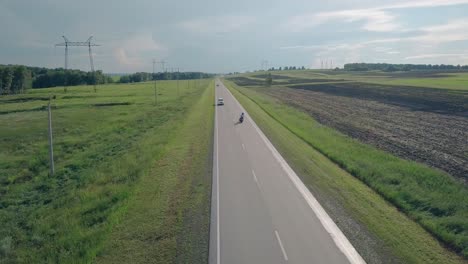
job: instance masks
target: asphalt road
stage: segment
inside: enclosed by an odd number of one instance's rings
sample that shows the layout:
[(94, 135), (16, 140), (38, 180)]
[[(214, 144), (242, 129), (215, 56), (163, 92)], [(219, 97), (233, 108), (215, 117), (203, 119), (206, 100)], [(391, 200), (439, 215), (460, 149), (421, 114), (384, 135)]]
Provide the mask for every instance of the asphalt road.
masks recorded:
[(210, 240), (210, 264), (231, 264), (253, 263), (257, 264), (288, 263), (365, 263), (360, 256), (288, 165), (252, 120), (247, 113), (244, 123), (238, 124), (238, 118), (243, 109), (237, 101), (218, 79), (215, 96), (224, 98), (225, 105), (216, 107), (213, 183)]

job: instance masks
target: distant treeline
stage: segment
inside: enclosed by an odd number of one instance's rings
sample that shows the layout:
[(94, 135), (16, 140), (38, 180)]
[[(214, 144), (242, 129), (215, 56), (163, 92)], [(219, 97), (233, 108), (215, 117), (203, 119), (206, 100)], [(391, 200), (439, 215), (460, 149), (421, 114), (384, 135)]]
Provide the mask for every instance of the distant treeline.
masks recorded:
[(61, 86), (68, 85), (66, 86), (87, 85), (112, 83), (113, 79), (109, 76), (104, 75), (100, 69), (93, 74), (92, 72), (86, 72), (78, 70), (65, 70), (61, 68), (57, 69), (46, 69), (42, 68), (39, 75), (35, 75), (32, 85), (33, 88), (41, 88)]
[(377, 63), (350, 63), (344, 65), (344, 70), (349, 71), (365, 71), (376, 70), (392, 72), (393, 71), (405, 71), (420, 70), (418, 71), (427, 70), (453, 70), (468, 71), (468, 65), (460, 66), (462, 65), (449, 65), (439, 64), (441, 65), (433, 64), (435, 65), (427, 64), (399, 64)]
[(43, 88), (67, 85), (71, 86), (80, 85), (85, 85), (100, 84), (112, 82), (112, 78), (103, 74), (101, 70), (94, 73), (77, 70), (65, 70), (61, 68), (55, 69), (50, 69), (38, 67), (30, 67), (18, 65), (0, 65), (0, 94), (13, 94), (24, 93), (27, 89), (34, 88)]
[(299, 67), (293, 66), (284, 66), (286, 67), (281, 67), (277, 68), (273, 67), (268, 69), (268, 71), (273, 71), (290, 70), (304, 70), (306, 69), (305, 66), (297, 66)]
[(27, 89), (31, 88), (32, 84), (32, 75), (30, 70), (23, 66), (6, 66), (0, 65), (0, 95), (9, 94), (17, 94), (25, 92)]
[(121, 76), (119, 82), (123, 83), (142, 82), (154, 80), (186, 80), (204, 78), (210, 78), (214, 76), (214, 74), (210, 74), (198, 72), (162, 72), (151, 74), (153, 73), (142, 72), (138, 72), (133, 74)]

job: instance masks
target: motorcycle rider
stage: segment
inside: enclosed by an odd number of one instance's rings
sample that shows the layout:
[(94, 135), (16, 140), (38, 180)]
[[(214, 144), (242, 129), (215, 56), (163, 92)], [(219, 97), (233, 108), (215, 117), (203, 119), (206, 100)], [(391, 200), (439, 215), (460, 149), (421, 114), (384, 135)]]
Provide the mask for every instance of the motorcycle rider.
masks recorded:
[(242, 123), (244, 119), (244, 112), (242, 112), (239, 119), (239, 122)]

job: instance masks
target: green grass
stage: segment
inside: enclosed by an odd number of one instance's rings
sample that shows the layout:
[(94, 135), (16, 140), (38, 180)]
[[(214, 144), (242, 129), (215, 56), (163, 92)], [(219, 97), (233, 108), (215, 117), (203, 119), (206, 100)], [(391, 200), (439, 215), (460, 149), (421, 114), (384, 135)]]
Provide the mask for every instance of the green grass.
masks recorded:
[[(135, 195), (135, 188), (151, 170), (158, 159), (162, 159), (169, 143), (175, 139), (175, 132), (185, 121), (188, 114), (207, 89), (209, 81), (204, 81), (201, 86), (180, 87), (180, 97), (177, 96), (176, 82), (159, 82), (158, 106), (154, 105), (153, 83), (99, 86), (97, 94), (93, 92), (93, 86), (69, 87), (66, 94), (59, 88), (31, 90), (27, 95), (0, 97), (0, 104), (0, 173), (0, 259), (1, 263), (88, 263), (99, 252), (109, 233), (127, 209), (127, 201)], [(47, 118), (44, 106), (49, 95), (55, 95), (53, 114), (54, 146), (56, 173), (53, 177), (48, 175)], [(201, 192), (206, 192), (207, 186), (203, 182)]]
[(193, 108), (185, 123), (178, 126), (177, 132), (165, 148), (164, 156), (154, 164), (149, 174), (145, 175), (135, 189), (135, 195), (127, 205), (129, 209), (115, 230), (110, 236), (104, 249), (97, 259), (96, 263), (207, 263), (208, 253), (209, 214), (211, 182), (211, 157), (214, 107), (213, 107), (214, 89), (210, 88), (205, 91), (203, 96)]
[[(296, 78), (315, 79), (342, 79), (346, 81), (353, 81), (369, 83), (392, 85), (411, 86), (433, 88), (437, 88), (453, 90), (468, 90), (468, 73), (444, 73), (442, 72), (439, 74), (450, 75), (445, 77), (398, 77), (398, 73), (372, 72), (342, 72), (309, 70), (303, 71), (273, 71), (271, 74), (288, 76)], [(254, 79), (258, 78), (252, 77), (260, 73), (251, 73), (242, 76), (249, 76)], [(277, 83), (281, 83), (280, 79)], [(397, 77), (392, 77), (396, 74)]]
[(364, 82), (393, 85), (415, 86), (419, 87), (440, 88), (445, 89), (468, 90), (468, 73), (462, 73), (458, 74), (451, 74), (451, 77), (431, 78), (419, 78), (397, 79), (376, 79), (370, 78), (366, 80), (364, 78)]
[[(468, 245), (467, 223), (468, 215), (468, 191), (446, 174), (413, 162), (406, 161), (362, 144), (318, 123), (305, 113), (276, 101), (270, 97), (247, 88), (241, 88), (228, 81), (230, 89), (251, 115), (312, 191), (329, 198), (322, 200), (334, 199), (344, 206), (347, 212), (369, 229), (371, 233), (383, 241), (386, 246), (405, 263), (463, 263), (462, 259), (455, 254), (441, 246), (425, 229), (429, 231), (466, 256)], [(406, 215), (385, 201), (396, 204)], [(359, 252), (363, 252), (366, 248), (360, 248), (357, 242)], [(347, 173), (334, 164), (339, 164)]]

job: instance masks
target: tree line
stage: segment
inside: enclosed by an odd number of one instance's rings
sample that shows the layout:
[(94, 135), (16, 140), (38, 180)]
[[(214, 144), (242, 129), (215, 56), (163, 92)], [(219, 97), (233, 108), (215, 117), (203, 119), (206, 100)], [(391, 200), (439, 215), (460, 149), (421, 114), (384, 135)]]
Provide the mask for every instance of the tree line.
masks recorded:
[(77, 70), (64, 70), (63, 68), (51, 69), (36, 67), (30, 67), (19, 65), (0, 65), (0, 94), (2, 95), (23, 93), (30, 88), (43, 88), (68, 85), (68, 86), (100, 84), (112, 82), (112, 78), (103, 74), (101, 70), (94, 73)]
[(286, 67), (281, 67), (277, 68), (273, 67), (267, 70), (270, 71), (274, 71), (291, 70), (306, 70), (305, 66), (298, 67), (294, 66), (284, 66)]
[(111, 83), (113, 82), (112, 78), (103, 74), (103, 72), (99, 70), (94, 72), (95, 73), (76, 70), (65, 70), (60, 68), (58, 69), (45, 69), (43, 73), (35, 76), (34, 80), (33, 78), (32, 88), (41, 88), (61, 86), (68, 85), (66, 86), (87, 85), (100, 84)]
[(460, 66), (462, 65), (457, 65), (433, 64), (435, 65), (427, 64), (400, 64), (378, 63), (349, 63), (344, 65), (344, 70), (349, 71), (364, 71), (377, 70), (390, 72), (397, 71), (404, 71), (421, 70), (419, 71), (428, 70), (451, 70), (468, 71), (468, 65)]
[(6, 66), (0, 65), (0, 95), (24, 93), (27, 89), (31, 88), (32, 84), (32, 75), (30, 70), (23, 66)]
[(151, 74), (153, 73), (142, 72), (138, 72), (133, 74), (121, 76), (119, 82), (121, 83), (125, 83), (142, 82), (156, 80), (187, 80), (203, 78), (210, 78), (214, 76), (214, 74), (203, 73), (199, 72), (162, 72)]

